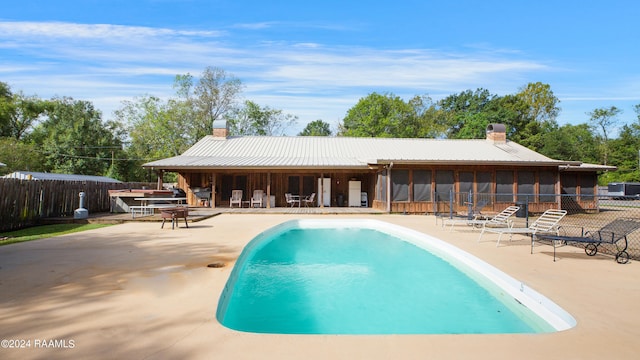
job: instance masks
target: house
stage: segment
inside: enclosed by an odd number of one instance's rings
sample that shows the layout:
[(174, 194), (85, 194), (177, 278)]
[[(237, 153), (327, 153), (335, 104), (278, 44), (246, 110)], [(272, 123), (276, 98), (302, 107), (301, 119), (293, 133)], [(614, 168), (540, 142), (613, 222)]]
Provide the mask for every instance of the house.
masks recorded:
[[(594, 195), (597, 191), (597, 176), (599, 172), (616, 169), (614, 167), (551, 159), (507, 139), (505, 126), (501, 124), (488, 124), (485, 139), (453, 140), (445, 139), (318, 137), (228, 136), (227, 123), (215, 121), (212, 135), (205, 137), (181, 155), (147, 163), (142, 166), (157, 171), (161, 184), (163, 172), (178, 172), (178, 186), (186, 190), (190, 205), (198, 204), (203, 193), (211, 196), (210, 206), (229, 206), (232, 189), (243, 190), (243, 200), (248, 201), (254, 190), (261, 189), (267, 194), (266, 206), (286, 206), (284, 193), (306, 196), (316, 192), (317, 206), (367, 206), (389, 212), (428, 213), (443, 211), (451, 194), (487, 194), (491, 198), (490, 205), (497, 209), (518, 201), (522, 194), (531, 194), (529, 210), (534, 211), (560, 206), (558, 194), (564, 192), (576, 195), (582, 206), (595, 206)], [(466, 208), (466, 196), (458, 196), (455, 207)]]

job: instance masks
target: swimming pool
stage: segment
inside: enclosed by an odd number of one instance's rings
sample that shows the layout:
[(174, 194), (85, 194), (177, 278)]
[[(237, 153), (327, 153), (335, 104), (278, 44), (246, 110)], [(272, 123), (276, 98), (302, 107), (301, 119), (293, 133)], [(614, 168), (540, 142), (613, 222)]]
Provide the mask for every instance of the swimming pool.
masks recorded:
[(533, 333), (563, 330), (575, 326), (575, 319), (541, 294), (467, 253), (428, 235), (377, 220), (351, 220), (321, 219), (317, 220), (293, 220), (269, 229), (252, 240), (243, 250), (219, 300), (217, 317), (221, 324), (235, 330), (264, 333), (345, 334), (386, 334)]

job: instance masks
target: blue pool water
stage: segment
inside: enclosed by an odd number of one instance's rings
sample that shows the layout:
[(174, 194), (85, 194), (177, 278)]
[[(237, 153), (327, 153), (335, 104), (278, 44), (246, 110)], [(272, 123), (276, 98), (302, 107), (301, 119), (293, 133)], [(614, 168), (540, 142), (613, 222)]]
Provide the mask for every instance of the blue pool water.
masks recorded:
[(301, 228), (291, 227), (266, 236), (260, 236), (249, 244), (239, 259), (220, 300), (217, 317), (224, 326), (236, 330), (261, 333), (304, 334), (461, 334), (484, 333), (531, 333), (553, 331), (551, 326), (512, 297), (506, 295), (496, 286), (481, 285), (449, 262), (409, 242), (378, 230), (356, 227), (320, 228)]

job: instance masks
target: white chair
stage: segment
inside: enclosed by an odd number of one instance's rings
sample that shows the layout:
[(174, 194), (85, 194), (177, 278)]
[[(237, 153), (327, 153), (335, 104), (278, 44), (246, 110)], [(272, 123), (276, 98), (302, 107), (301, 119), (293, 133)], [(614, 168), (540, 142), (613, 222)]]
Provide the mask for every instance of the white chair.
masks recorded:
[(291, 193), (285, 193), (285, 197), (286, 203), (290, 205), (292, 207), (296, 204), (300, 205), (300, 200), (298, 196), (297, 200)]
[(511, 240), (513, 234), (532, 235), (534, 236), (538, 233), (546, 233), (555, 232), (557, 235), (559, 222), (566, 214), (567, 210), (550, 209), (547, 210), (527, 228), (515, 228), (511, 227), (501, 228), (483, 227), (482, 231), (478, 239), (478, 243), (485, 232), (496, 233), (499, 235), (496, 245), (498, 247), (503, 234), (509, 234), (510, 236), (509, 240)]
[(471, 219), (463, 218), (443, 218), (442, 225), (443, 229), (447, 225), (451, 225), (449, 231), (452, 231), (454, 225), (464, 225), (473, 226), (473, 228), (488, 227), (512, 227), (510, 217), (516, 213), (520, 208), (519, 206), (509, 206), (493, 217), (489, 219), (480, 219), (476, 217)]
[(236, 204), (240, 207), (242, 207), (242, 201), (243, 191), (241, 190), (232, 190), (232, 195), (230, 199), (230, 207), (233, 207), (234, 204)]
[(312, 193), (311, 195), (307, 197), (303, 200), (306, 207), (310, 206), (308, 205), (311, 204), (312, 206), (315, 198), (316, 193)]
[(258, 207), (263, 207), (264, 190), (254, 190), (253, 195), (253, 196), (251, 199), (251, 207), (254, 207), (254, 205), (258, 205)]

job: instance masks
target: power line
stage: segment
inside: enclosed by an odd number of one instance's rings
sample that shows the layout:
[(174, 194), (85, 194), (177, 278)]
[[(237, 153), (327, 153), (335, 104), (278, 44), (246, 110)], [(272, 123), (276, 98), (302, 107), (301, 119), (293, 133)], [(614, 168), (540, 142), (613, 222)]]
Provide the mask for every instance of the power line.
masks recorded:
[(107, 157), (109, 158), (101, 157), (83, 156), (67, 154), (53, 153), (52, 152), (40, 151), (42, 153), (46, 155), (53, 155), (63, 157), (65, 157), (83, 159), (101, 160), (114, 161), (153, 161), (157, 159), (147, 158), (119, 158)]

